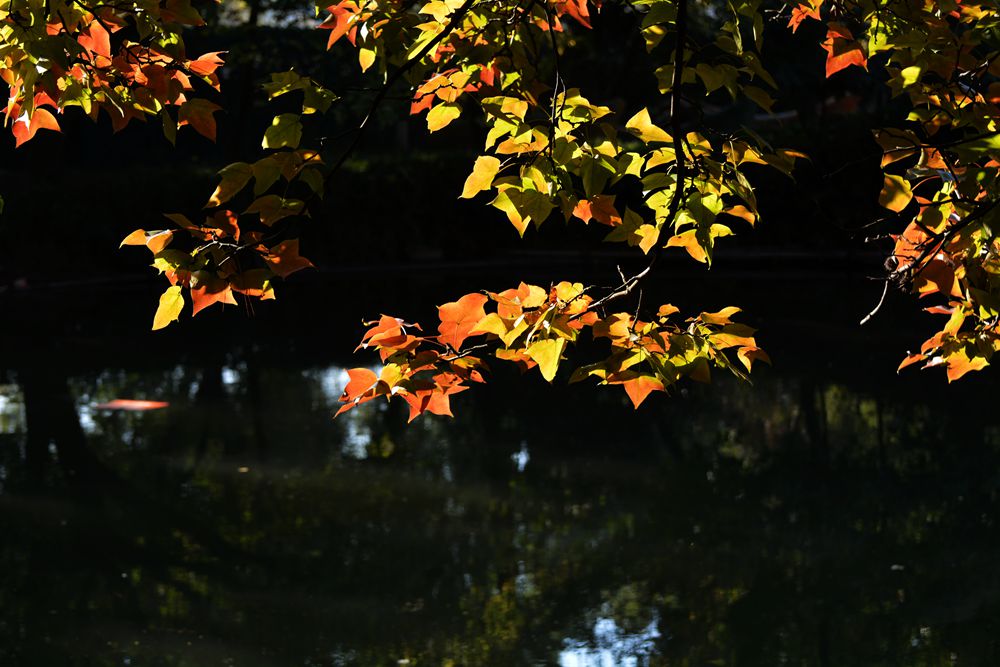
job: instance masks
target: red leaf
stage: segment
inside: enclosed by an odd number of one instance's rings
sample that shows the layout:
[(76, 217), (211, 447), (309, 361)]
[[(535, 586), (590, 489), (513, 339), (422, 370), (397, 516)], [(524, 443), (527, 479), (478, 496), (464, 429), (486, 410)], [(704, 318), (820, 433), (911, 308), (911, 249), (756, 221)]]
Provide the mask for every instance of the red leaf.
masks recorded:
[(836, 23), (829, 23), (827, 37), (822, 46), (828, 53), (826, 65), (826, 77), (830, 78), (834, 74), (852, 65), (855, 65), (867, 69), (867, 59), (859, 43), (855, 41), (850, 31), (843, 25)]
[(54, 116), (48, 111), (42, 108), (36, 108), (30, 119), (25, 112), (13, 125), (12, 132), (16, 140), (16, 148), (33, 138), (39, 129), (46, 129), (60, 132), (60, 128)]
[(473, 293), (461, 297), (458, 301), (445, 304), (439, 307), (439, 316), (441, 323), (438, 329), (440, 342), (450, 346), (455, 350), (459, 350), (463, 342), (470, 334), (475, 327), (485, 316), (484, 306), (488, 300), (487, 296), (477, 293)]

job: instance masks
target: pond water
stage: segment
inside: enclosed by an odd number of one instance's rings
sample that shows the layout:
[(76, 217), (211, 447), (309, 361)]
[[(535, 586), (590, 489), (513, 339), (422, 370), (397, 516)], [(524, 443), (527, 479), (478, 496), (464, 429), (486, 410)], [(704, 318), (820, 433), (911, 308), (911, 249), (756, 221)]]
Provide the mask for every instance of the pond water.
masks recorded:
[[(8, 332), (0, 392), (0, 662), (5, 665), (555, 665), (573, 667), (672, 665), (1000, 665), (1000, 497), (1000, 423), (994, 381), (987, 375), (951, 388), (939, 377), (893, 375), (901, 348), (919, 338), (890, 313), (880, 326), (850, 335), (824, 322), (786, 317), (770, 349), (780, 364), (760, 373), (752, 388), (720, 378), (710, 386), (693, 385), (633, 412), (620, 390), (546, 384), (498, 369), (493, 383), (455, 398), (456, 419), (425, 417), (406, 427), (404, 406), (370, 404), (332, 421), (347, 364), (359, 362), (341, 354), (359, 327), (338, 322), (336, 340), (277, 327), (227, 338), (240, 322), (149, 338), (123, 324), (86, 324), (43, 341)], [(167, 401), (167, 408), (138, 413), (97, 407), (116, 398)], [(872, 341), (889, 340), (894, 357)]]

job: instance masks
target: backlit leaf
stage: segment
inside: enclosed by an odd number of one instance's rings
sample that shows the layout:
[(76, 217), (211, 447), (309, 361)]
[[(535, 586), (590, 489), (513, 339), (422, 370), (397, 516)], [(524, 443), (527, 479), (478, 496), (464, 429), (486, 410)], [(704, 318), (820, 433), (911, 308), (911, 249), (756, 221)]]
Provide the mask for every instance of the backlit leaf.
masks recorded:
[(645, 143), (657, 142), (664, 143), (668, 143), (672, 142), (672, 138), (662, 129), (652, 123), (648, 110), (644, 108), (627, 121), (626, 128), (641, 139)]
[(178, 319), (184, 305), (184, 299), (182, 293), (182, 287), (179, 285), (175, 285), (168, 288), (160, 297), (157, 310), (154, 316), (152, 330), (157, 330), (162, 329)]
[(879, 196), (879, 204), (885, 208), (898, 213), (905, 209), (913, 197), (913, 194), (909, 182), (901, 176), (885, 174), (884, 179), (884, 184)]
[(444, 304), (438, 308), (438, 313), (441, 323), (438, 328), (439, 334), (439, 341), (455, 350), (459, 350), (462, 344), (486, 315), (483, 307), (489, 299), (484, 295), (473, 292), (462, 297), (457, 301)]
[(500, 168), (501, 164), (500, 160), (491, 156), (480, 156), (476, 160), (472, 173), (468, 177), (465, 183), (461, 197), (464, 198), (471, 198), (481, 191), (489, 189), (494, 179)]
[(546, 381), (551, 382), (554, 378), (558, 369), (560, 358), (566, 342), (563, 338), (556, 339), (543, 339), (534, 342), (526, 348), (526, 354), (534, 361), (538, 364), (540, 372)]

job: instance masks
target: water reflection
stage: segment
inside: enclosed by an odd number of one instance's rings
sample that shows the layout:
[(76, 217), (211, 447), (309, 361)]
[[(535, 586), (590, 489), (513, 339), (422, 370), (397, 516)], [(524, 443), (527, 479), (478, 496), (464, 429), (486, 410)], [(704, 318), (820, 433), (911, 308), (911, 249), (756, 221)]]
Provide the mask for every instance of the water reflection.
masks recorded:
[[(988, 396), (970, 395), (959, 412), (927, 389), (853, 388), (817, 377), (766, 375), (752, 389), (724, 382), (707, 391), (697, 387), (634, 415), (617, 392), (551, 388), (502, 376), (482, 390), (463, 393), (456, 420), (426, 419), (405, 427), (405, 409), (380, 404), (330, 420), (344, 376), (342, 367), (268, 362), (249, 349), (242, 355), (182, 365), (65, 374), (51, 367), (23, 370), (0, 386), (0, 510), (5, 536), (0, 551), (0, 663), (24, 665), (536, 665), (982, 665), (1000, 662), (1000, 576), (996, 571), (1000, 430)], [(120, 396), (167, 401), (170, 407), (150, 412), (107, 412), (91, 407)]]

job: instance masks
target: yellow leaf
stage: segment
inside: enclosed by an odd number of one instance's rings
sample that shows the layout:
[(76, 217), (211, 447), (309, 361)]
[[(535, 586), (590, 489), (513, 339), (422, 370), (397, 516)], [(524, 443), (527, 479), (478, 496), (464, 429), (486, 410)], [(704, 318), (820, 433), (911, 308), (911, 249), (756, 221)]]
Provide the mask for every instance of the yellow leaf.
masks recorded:
[(554, 378), (556, 374), (562, 351), (565, 345), (565, 339), (545, 339), (537, 341), (531, 344), (525, 351), (528, 356), (539, 365), (539, 369), (546, 381), (551, 382)]
[(735, 205), (723, 210), (723, 213), (743, 219), (753, 226), (756, 219), (756, 214), (743, 205)]
[(635, 235), (639, 238), (638, 245), (642, 250), (644, 254), (648, 254), (650, 250), (658, 242), (660, 230), (653, 225), (647, 224), (643, 224), (636, 230)]
[(169, 325), (173, 321), (177, 320), (184, 305), (184, 301), (182, 293), (182, 288), (179, 284), (170, 287), (161, 295), (156, 313), (155, 312), (152, 330), (157, 330), (162, 329)]
[(501, 163), (499, 159), (491, 156), (480, 156), (476, 160), (473, 170), (465, 182), (461, 198), (472, 198), (478, 193), (489, 188), (499, 170)]
[(904, 178), (900, 176), (886, 174), (884, 178), (884, 185), (879, 197), (879, 204), (885, 208), (898, 213), (902, 211), (909, 203), (913, 196), (909, 182)]
[(707, 263), (708, 256), (697, 238), (695, 230), (689, 230), (672, 237), (667, 242), (666, 247), (683, 247), (689, 254), (692, 258), (701, 263)]
[(430, 132), (434, 132), (445, 127), (460, 116), (461, 112), (461, 108), (458, 104), (452, 103), (441, 103), (430, 110), (427, 115), (427, 127)]
[(743, 346), (737, 352), (737, 357), (749, 373), (752, 369), (752, 361), (759, 360), (771, 365), (770, 357), (761, 349), (751, 346)]
[(363, 72), (370, 68), (373, 63), (374, 63), (376, 55), (374, 50), (362, 48), (359, 51), (359, 63)]
[(741, 311), (739, 307), (729, 306), (717, 312), (702, 312), (699, 317), (705, 324), (724, 325), (731, 324), (731, 317)]
[(490, 313), (478, 322), (472, 332), (473, 335), (479, 333), (491, 333), (499, 336), (503, 336), (509, 331), (506, 322), (496, 313)]
[(641, 139), (644, 143), (657, 142), (668, 143), (672, 142), (672, 138), (662, 129), (652, 123), (648, 110), (644, 108), (630, 119), (626, 124), (626, 128)]

